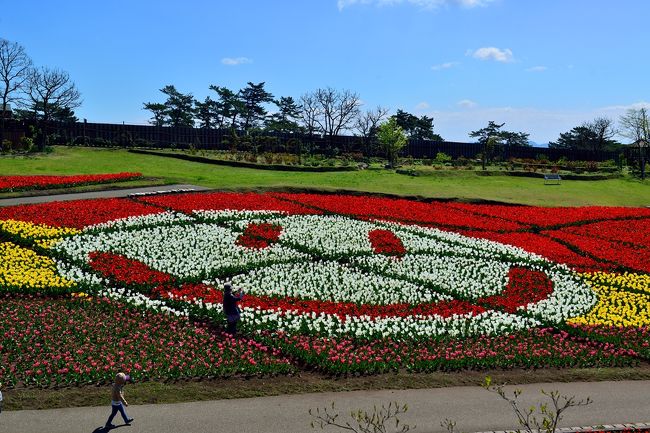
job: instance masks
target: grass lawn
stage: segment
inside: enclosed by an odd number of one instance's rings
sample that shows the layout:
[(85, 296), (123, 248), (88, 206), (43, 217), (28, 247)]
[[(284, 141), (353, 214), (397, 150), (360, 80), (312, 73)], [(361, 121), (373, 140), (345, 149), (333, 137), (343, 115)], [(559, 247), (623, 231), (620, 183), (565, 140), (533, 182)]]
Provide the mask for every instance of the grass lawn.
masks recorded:
[(190, 183), (218, 189), (293, 188), (314, 188), (331, 191), (344, 190), (395, 194), (399, 195), (468, 200), (485, 200), (546, 206), (575, 206), (596, 205), (619, 206), (650, 206), (650, 182), (624, 178), (598, 181), (564, 181), (558, 186), (545, 185), (542, 179), (504, 176), (479, 176), (471, 172), (450, 170), (440, 172), (435, 176), (412, 177), (381, 169), (350, 172), (315, 173), (309, 172), (285, 172), (211, 165), (154, 156), (131, 154), (124, 150), (56, 147), (53, 154), (30, 157), (0, 157), (0, 174), (82, 174), (130, 171), (142, 172), (145, 177), (159, 177), (170, 183)]

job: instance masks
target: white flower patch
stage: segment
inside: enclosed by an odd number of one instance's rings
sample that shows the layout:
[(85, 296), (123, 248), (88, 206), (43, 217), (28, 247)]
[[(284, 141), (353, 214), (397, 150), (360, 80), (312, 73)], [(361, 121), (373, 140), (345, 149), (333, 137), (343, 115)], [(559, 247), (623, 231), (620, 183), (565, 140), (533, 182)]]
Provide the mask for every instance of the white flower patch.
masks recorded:
[[(369, 231), (381, 228), (375, 224), (339, 216), (301, 215), (292, 215), (284, 218), (267, 220), (268, 223), (280, 225), (282, 230), (279, 240), (284, 243), (308, 249), (309, 251), (316, 252), (324, 258), (339, 258), (354, 254), (369, 254), (373, 252), (368, 236)], [(239, 226), (242, 230), (248, 221), (239, 222)]]
[(598, 299), (596, 294), (590, 287), (587, 282), (583, 281), (574, 274), (554, 270), (550, 271), (546, 270), (546, 273), (553, 283), (554, 290), (549, 297), (536, 303), (532, 303), (518, 309), (525, 310), (529, 313), (549, 323), (557, 324), (564, 323), (567, 319), (583, 315), (589, 312), (597, 302)]
[(194, 278), (211, 275), (223, 270), (244, 268), (248, 266), (303, 259), (308, 258), (303, 254), (280, 245), (276, 245), (260, 250), (251, 249), (236, 245), (238, 234), (219, 226), (211, 224), (194, 224), (196, 225), (162, 226), (124, 232), (104, 232), (96, 234), (84, 234), (67, 238), (56, 246), (56, 250), (64, 253), (79, 261), (86, 262), (90, 252), (97, 251), (117, 253), (142, 262), (157, 270), (168, 273), (179, 278)]
[[(268, 295), (280, 297), (295, 297), (303, 299), (314, 299), (337, 302), (350, 302), (360, 304), (384, 305), (398, 303), (418, 304), (453, 299), (448, 296), (442, 295), (424, 287), (404, 281), (362, 272), (334, 262), (303, 262), (290, 264), (276, 264), (233, 277), (232, 282), (235, 286), (244, 288), (246, 292), (255, 295)], [(216, 286), (220, 287), (221, 283), (217, 281)]]
[(343, 321), (336, 315), (322, 313), (318, 314), (302, 314), (290, 311), (280, 313), (276, 311), (248, 308), (244, 307), (242, 311), (242, 320), (248, 321), (257, 329), (265, 329), (280, 330), (290, 333), (302, 332), (306, 329), (310, 332), (332, 336), (337, 335), (364, 337), (380, 336), (401, 339), (409, 339), (421, 337), (441, 336), (460, 337), (479, 335), (494, 335), (521, 330), (540, 325), (538, 320), (495, 311), (490, 311), (473, 316), (469, 315), (456, 315), (445, 318), (441, 316), (418, 316), (374, 318), (367, 316), (352, 317), (348, 315)]
[(430, 284), (438, 288), (444, 293), (456, 294), (463, 298), (473, 299), (497, 294), (503, 291), (507, 285), (510, 263), (461, 257), (421, 255), (408, 254), (400, 259), (381, 256), (363, 256), (352, 259), (353, 264), (380, 274), (401, 278), (425, 284)]
[(83, 232), (96, 232), (109, 229), (112, 230), (119, 230), (131, 228), (136, 228), (150, 226), (165, 225), (169, 225), (181, 223), (186, 223), (194, 220), (190, 217), (181, 213), (168, 211), (159, 213), (140, 216), (131, 216), (85, 227)]
[(87, 272), (75, 265), (57, 260), (56, 262), (58, 274), (67, 279), (79, 283), (83, 286), (96, 287), (103, 286), (109, 282), (105, 279)]

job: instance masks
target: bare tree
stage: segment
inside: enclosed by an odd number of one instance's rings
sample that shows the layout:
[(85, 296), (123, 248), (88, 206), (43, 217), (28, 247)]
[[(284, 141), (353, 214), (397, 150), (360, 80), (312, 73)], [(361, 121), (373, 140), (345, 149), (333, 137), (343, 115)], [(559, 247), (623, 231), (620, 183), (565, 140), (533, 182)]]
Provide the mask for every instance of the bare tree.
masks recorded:
[(338, 135), (344, 130), (349, 129), (353, 121), (359, 114), (361, 103), (359, 95), (348, 90), (339, 91), (330, 87), (317, 89), (314, 93), (321, 115), (316, 118), (317, 123), (324, 134), (330, 137)]
[(365, 139), (367, 139), (375, 135), (379, 125), (386, 117), (389, 111), (389, 108), (378, 106), (373, 110), (368, 110), (359, 114), (355, 120), (354, 127), (358, 134)]
[(633, 141), (633, 145), (637, 148), (639, 158), (641, 174), (642, 179), (645, 179), (646, 152), (650, 144), (650, 119), (647, 111), (645, 107), (638, 109), (629, 109), (626, 114), (620, 117), (619, 122), (621, 135)]
[(300, 118), (303, 125), (304, 129), (309, 136), (313, 135), (316, 131), (318, 127), (317, 120), (320, 116), (321, 109), (313, 93), (305, 93), (300, 98)]
[(33, 110), (40, 113), (40, 119), (45, 129), (39, 142), (39, 150), (42, 151), (47, 143), (47, 126), (53, 115), (57, 110), (66, 109), (73, 109), (81, 106), (81, 95), (74, 84), (71, 80), (67, 72), (61, 70), (44, 67), (43, 68), (32, 70), (29, 79), (27, 93), (32, 105)]
[(359, 114), (354, 123), (354, 127), (357, 133), (362, 138), (363, 150), (364, 154), (368, 154), (373, 144), (376, 144), (376, 137), (379, 125), (387, 116), (389, 109), (379, 106), (378, 106), (373, 110), (368, 110)]
[(0, 80), (2, 83), (0, 89), (0, 114), (1, 118), (0, 133), (0, 145), (4, 140), (5, 121), (7, 114), (9, 104), (20, 101), (21, 94), (27, 84), (32, 64), (32, 62), (22, 46), (17, 43), (0, 38)]
[(650, 119), (646, 108), (641, 108), (639, 109), (631, 109), (627, 110), (626, 114), (620, 117), (619, 121), (620, 129), (619, 134), (635, 142), (642, 141), (650, 141)]

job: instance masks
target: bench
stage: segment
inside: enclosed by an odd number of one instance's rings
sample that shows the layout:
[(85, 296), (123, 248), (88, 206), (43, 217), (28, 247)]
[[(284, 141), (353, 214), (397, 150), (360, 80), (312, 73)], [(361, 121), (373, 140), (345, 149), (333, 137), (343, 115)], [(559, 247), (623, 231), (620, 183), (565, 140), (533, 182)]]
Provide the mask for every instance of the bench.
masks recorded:
[(559, 174), (555, 173), (551, 173), (549, 174), (544, 174), (544, 184), (547, 185), (552, 185), (554, 184), (559, 185), (561, 180), (561, 176)]

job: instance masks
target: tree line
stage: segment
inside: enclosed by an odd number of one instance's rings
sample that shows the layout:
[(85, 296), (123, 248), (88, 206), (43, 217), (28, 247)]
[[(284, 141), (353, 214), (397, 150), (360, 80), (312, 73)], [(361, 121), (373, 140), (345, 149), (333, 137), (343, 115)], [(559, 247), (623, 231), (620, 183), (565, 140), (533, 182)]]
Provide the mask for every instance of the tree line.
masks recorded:
[[(248, 134), (255, 132), (265, 132), (291, 134), (321, 135), (325, 137), (333, 137), (350, 132), (366, 141), (371, 141), (375, 139), (380, 124), (388, 119), (389, 109), (381, 106), (365, 110), (359, 95), (353, 91), (335, 89), (330, 87), (320, 88), (303, 94), (297, 100), (290, 96), (282, 96), (278, 98), (265, 89), (265, 82), (254, 83), (249, 81), (244, 88), (235, 91), (223, 86), (210, 85), (209, 89), (214, 93), (202, 101), (195, 99), (191, 93), (182, 93), (173, 85), (168, 85), (159, 90), (166, 100), (159, 102), (145, 102), (142, 107), (153, 114), (149, 122), (156, 126), (178, 126), (214, 129), (230, 129)], [(443, 141), (442, 137), (434, 132), (433, 118), (424, 115), (419, 117), (398, 109), (395, 115), (390, 116), (409, 138), (426, 139)]]

